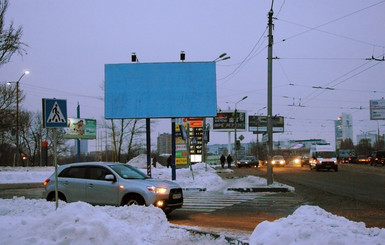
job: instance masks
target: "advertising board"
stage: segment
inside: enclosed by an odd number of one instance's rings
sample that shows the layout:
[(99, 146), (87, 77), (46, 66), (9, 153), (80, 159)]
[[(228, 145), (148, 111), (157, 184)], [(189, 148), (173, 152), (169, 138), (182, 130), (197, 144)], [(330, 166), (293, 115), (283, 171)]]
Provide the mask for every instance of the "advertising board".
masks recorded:
[[(267, 116), (249, 116), (249, 131), (257, 133), (262, 133), (267, 132)], [(272, 124), (273, 122), (272, 129), (273, 133), (277, 133), (284, 132), (284, 117), (280, 116), (276, 116), (272, 117)]]
[(66, 132), (63, 137), (63, 138), (68, 139), (96, 139), (96, 121), (95, 119), (75, 118), (68, 118), (67, 121), (67, 125)]
[(378, 100), (370, 100), (370, 120), (385, 120), (385, 99), (380, 99)]
[[(234, 131), (235, 127), (235, 122), (234, 124), (235, 119), (234, 115), (234, 111), (230, 111), (226, 112), (218, 112), (216, 117), (214, 117), (213, 122), (213, 130), (216, 131), (228, 132), (229, 131)], [(246, 112), (238, 111), (237, 110), (236, 117), (236, 125), (237, 131), (246, 131)]]
[(171, 62), (167, 63), (141, 63), (119, 64), (105, 64), (105, 118), (110, 119), (133, 118), (168, 118), (191, 117), (212, 117), (216, 115), (217, 106), (216, 85), (216, 71), (215, 62)]

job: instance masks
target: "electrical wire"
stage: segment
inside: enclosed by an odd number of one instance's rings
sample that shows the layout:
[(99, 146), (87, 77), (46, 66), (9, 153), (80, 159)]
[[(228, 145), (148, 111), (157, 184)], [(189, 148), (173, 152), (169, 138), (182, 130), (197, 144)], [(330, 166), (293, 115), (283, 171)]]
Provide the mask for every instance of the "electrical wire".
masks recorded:
[[(231, 76), (235, 74), (239, 71), (241, 67), (245, 65), (251, 59), (252, 58), (256, 57), (254, 56), (260, 53), (263, 49), (259, 51), (254, 55), (253, 56), (251, 56), (253, 53), (256, 48), (260, 43), (266, 32), (268, 28), (266, 27), (264, 31), (260, 37), (257, 42), (253, 47), (246, 57), (245, 57), (233, 71), (224, 77), (216, 80), (225, 80), (229, 78)], [(228, 81), (225, 81), (221, 83), (218, 85), (222, 85), (226, 83)], [(250, 59), (250, 55), (251, 57)]]
[(277, 19), (280, 21), (295, 25), (300, 26), (304, 28), (307, 28), (308, 30), (296, 35), (292, 36), (288, 38), (283, 39), (279, 42), (276, 43), (278, 44), (284, 42), (289, 39), (298, 35), (306, 33), (312, 30), (313, 30), (324, 33), (334, 36), (352, 41), (363, 44), (375, 47), (385, 47), (382, 45), (374, 44), (366, 41), (360, 40), (346, 36), (339, 34), (333, 33), (331, 32), (318, 29), (318, 27), (311, 27), (300, 24), (293, 22), (281, 19)]
[(385, 0), (383, 0), (381, 1), (376, 3), (368, 6), (366, 7), (355, 11), (347, 14), (343, 16), (332, 20), (325, 23), (312, 28), (308, 27), (311, 28), (307, 30), (291, 36), (287, 38), (283, 39), (283, 41), (297, 37), (313, 30), (316, 30), (321, 31), (317, 29), (323, 26), (327, 25), (345, 18), (358, 13), (360, 12), (376, 6), (385, 2)]

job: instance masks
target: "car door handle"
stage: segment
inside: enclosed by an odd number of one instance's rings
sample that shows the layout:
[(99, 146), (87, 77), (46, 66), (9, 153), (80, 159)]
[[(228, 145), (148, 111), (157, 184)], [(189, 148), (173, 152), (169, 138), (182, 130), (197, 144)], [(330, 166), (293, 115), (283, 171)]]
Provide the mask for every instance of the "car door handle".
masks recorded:
[(68, 185), (68, 181), (64, 181), (64, 185)]
[(88, 188), (93, 188), (94, 185), (91, 183), (87, 185), (90, 187)]

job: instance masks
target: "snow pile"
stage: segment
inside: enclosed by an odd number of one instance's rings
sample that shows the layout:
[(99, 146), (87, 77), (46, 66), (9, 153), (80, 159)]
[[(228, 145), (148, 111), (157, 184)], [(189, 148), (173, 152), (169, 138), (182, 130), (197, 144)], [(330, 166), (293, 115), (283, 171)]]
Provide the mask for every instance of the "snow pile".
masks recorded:
[(366, 228), (363, 222), (356, 222), (350, 221), (345, 218), (334, 215), (316, 206), (301, 206), (291, 215), (286, 218), (282, 218), (273, 222), (265, 221), (259, 224), (255, 229), (250, 238), (250, 244), (299, 244), (308, 245), (315, 244), (320, 245), (341, 244), (351, 245), (374, 244), (385, 244), (385, 229), (373, 228)]
[[(0, 199), (0, 244), (14, 245), (53, 244), (96, 245), (109, 244), (120, 245), (131, 244), (136, 245), (165, 244), (176, 245), (182, 244), (186, 245), (195, 244), (229, 244), (225, 239), (225, 233), (216, 239), (209, 235), (201, 235), (193, 234), (181, 228), (171, 226), (163, 212), (155, 207), (131, 206), (127, 207), (93, 206), (82, 202), (68, 203), (60, 202), (57, 211), (54, 203), (43, 200), (27, 200), (23, 198), (14, 198), (12, 199)], [(291, 215), (286, 218), (282, 218), (273, 222), (264, 221), (256, 227), (250, 238), (250, 245), (265, 244), (293, 244), (306, 245), (310, 244), (325, 245), (333, 244), (344, 245), (379, 244), (385, 244), (385, 229), (373, 228), (366, 228), (364, 224), (350, 221), (342, 217), (333, 215), (318, 207), (312, 206), (302, 206)]]
[(226, 244), (224, 237), (219, 238), (215, 240), (209, 236), (205, 236), (193, 235), (183, 229), (171, 228), (164, 213), (158, 208), (153, 207), (131, 206), (127, 207), (95, 206), (80, 202), (66, 204), (61, 202), (58, 209), (55, 212), (55, 203), (47, 202), (43, 200), (26, 200), (23, 198), (16, 198), (5, 200), (0, 198), (0, 231), (0, 244), (16, 245), (23, 244), (74, 244), (85, 245), (89, 244), (96, 245), (113, 244), (117, 245), (124, 244), (142, 245), (153, 244)]
[(54, 171), (54, 167), (4, 167), (0, 167), (0, 184), (3, 183), (29, 183), (44, 182), (44, 180), (48, 178)]

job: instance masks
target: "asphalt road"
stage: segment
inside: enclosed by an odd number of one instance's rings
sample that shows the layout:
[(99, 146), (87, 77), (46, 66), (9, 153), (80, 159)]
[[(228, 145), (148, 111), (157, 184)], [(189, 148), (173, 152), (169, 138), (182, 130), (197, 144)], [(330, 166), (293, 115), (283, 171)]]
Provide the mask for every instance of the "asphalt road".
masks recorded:
[[(333, 170), (327, 171), (312, 171), (307, 167), (288, 166), (283, 168), (274, 168), (274, 180), (295, 187), (298, 200), (302, 199), (304, 203), (316, 205), (334, 214), (345, 217), (351, 220), (359, 222), (364, 221), (368, 227), (378, 227), (385, 228), (385, 167), (381, 166), (373, 166), (357, 164), (346, 164), (339, 166), (339, 172), (334, 172)], [(255, 174), (266, 178), (266, 168), (259, 168)]]

